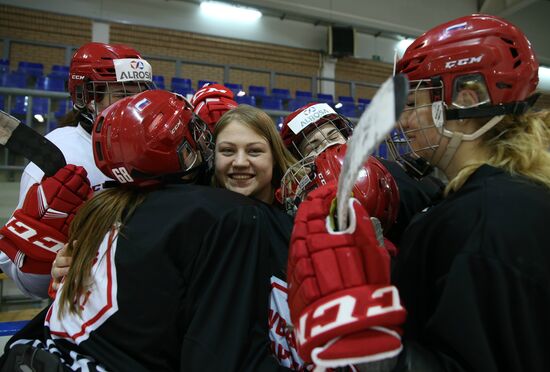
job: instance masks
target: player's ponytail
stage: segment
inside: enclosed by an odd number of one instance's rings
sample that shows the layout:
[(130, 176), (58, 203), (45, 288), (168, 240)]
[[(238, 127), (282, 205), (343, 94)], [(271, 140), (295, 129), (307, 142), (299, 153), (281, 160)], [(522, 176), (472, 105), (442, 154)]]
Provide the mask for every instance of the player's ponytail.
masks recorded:
[(90, 283), (91, 269), (97, 254), (98, 248), (107, 234), (119, 224), (119, 234), (124, 235), (124, 224), (137, 208), (145, 199), (146, 193), (143, 189), (133, 188), (113, 188), (97, 194), (83, 205), (76, 215), (70, 226), (68, 242), (68, 252), (73, 258), (69, 272), (64, 280), (60, 300), (58, 317), (68, 310), (71, 313), (81, 314), (79, 297), (84, 295)]
[(546, 110), (538, 112), (529, 112), (523, 115), (508, 115), (497, 125), (483, 136), (483, 146), (488, 150), (489, 158), (482, 163), (469, 165), (461, 170), (454, 179), (449, 182), (446, 192), (455, 191), (460, 188), (473, 172), (483, 164), (488, 164), (505, 170), (511, 174), (524, 176), (532, 181), (550, 188), (550, 110)]

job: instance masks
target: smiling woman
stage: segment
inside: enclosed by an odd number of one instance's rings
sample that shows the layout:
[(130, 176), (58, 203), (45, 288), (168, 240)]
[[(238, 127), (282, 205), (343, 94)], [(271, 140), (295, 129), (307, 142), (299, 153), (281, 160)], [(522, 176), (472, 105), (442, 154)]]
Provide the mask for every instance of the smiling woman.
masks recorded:
[(273, 204), (275, 190), (280, 187), (281, 178), (290, 165), (294, 164), (296, 160), (284, 146), (272, 120), (264, 111), (248, 105), (241, 105), (225, 113), (216, 125), (214, 133), (216, 141), (214, 185), (248, 196), (254, 197), (269, 204)]

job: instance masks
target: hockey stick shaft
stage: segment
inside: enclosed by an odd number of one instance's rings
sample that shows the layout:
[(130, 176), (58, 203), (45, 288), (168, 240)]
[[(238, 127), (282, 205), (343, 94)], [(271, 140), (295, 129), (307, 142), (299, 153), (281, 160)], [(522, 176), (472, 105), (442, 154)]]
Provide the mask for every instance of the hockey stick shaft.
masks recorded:
[(407, 99), (409, 84), (405, 75), (395, 75), (384, 82), (361, 117), (347, 145), (347, 151), (339, 178), (337, 196), (337, 211), (339, 230), (344, 230), (348, 224), (348, 203), (354, 185), (357, 179), (361, 167), (367, 158), (393, 129), (403, 110)]
[(37, 165), (44, 172), (46, 176), (51, 176), (66, 165), (65, 157), (59, 148), (45, 137), (12, 116), (0, 110), (0, 143), (10, 150), (23, 156)]

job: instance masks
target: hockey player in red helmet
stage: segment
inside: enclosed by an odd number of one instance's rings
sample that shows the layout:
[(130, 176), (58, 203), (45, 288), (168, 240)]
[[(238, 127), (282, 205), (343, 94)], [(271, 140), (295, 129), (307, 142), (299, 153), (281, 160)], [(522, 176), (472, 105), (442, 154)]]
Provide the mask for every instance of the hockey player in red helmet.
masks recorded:
[(124, 104), (111, 106), (99, 114), (92, 135), (95, 162), (101, 171), (121, 184), (133, 184), (143, 187), (169, 181), (177, 183), (179, 178), (192, 174), (204, 166), (211, 167), (213, 159), (213, 147), (212, 136), (208, 127), (192, 110), (192, 106), (183, 96), (163, 90), (152, 90), (124, 99)]
[(68, 88), (75, 108), (80, 114), (83, 120), (83, 124), (90, 127), (96, 115), (111, 104), (124, 97), (146, 90), (154, 88), (152, 80), (152, 70), (150, 64), (134, 49), (124, 45), (93, 42), (84, 45), (77, 50), (72, 58), (69, 71)]
[[(298, 210), (289, 259), (289, 303), (302, 357), (320, 361), (324, 367), (336, 367), (352, 360), (363, 370), (410, 371), (547, 371), (550, 358), (544, 347), (550, 325), (547, 315), (550, 309), (550, 276), (549, 234), (545, 218), (550, 212), (550, 117), (549, 111), (531, 112), (538, 76), (538, 64), (530, 43), (520, 29), (500, 17), (474, 14), (445, 23), (426, 32), (410, 45), (397, 65), (397, 72), (407, 74), (411, 82), (410, 109), (402, 114), (394, 141), (396, 151), (404, 140), (410, 151), (400, 159), (420, 175), (432, 165), (442, 170), (450, 180), (443, 200), (415, 217), (405, 232), (391, 274), (368, 223), (368, 214), (357, 201), (349, 204), (355, 225), (345, 231), (333, 232), (326, 220), (335, 191), (324, 186), (310, 194)], [(317, 316), (332, 304), (336, 322)], [(336, 257), (338, 264), (327, 270), (329, 258)], [(377, 270), (371, 263), (386, 263)], [(403, 305), (408, 311), (404, 322)], [(343, 257), (358, 257), (348, 261)]]
[[(59, 175), (43, 180), (44, 172), (31, 162), (23, 171), (20, 184), (20, 198), (12, 219), (3, 227), (0, 238), (0, 266), (3, 272), (12, 278), (20, 290), (28, 296), (46, 298), (50, 276), (50, 269), (56, 253), (65, 241), (68, 227), (74, 213), (87, 194), (84, 190), (91, 187), (94, 192), (102, 190), (104, 183), (109, 180), (94, 164), (90, 134), (92, 123), (97, 113), (112, 103), (126, 96), (154, 87), (151, 78), (151, 67), (136, 50), (127, 46), (91, 42), (83, 45), (76, 51), (71, 60), (68, 84), (69, 92), (75, 109), (68, 115), (72, 118), (67, 125), (56, 129), (46, 135), (62, 152), (69, 167), (61, 170)], [(37, 232), (35, 236), (36, 241), (50, 241), (50, 244), (35, 244), (17, 234), (17, 224), (21, 224), (24, 219), (26, 226)], [(10, 233), (13, 239), (7, 238)]]
[(353, 125), (350, 120), (336, 112), (331, 106), (326, 103), (311, 103), (298, 109), (286, 117), (283, 122), (281, 130), (281, 135), (285, 145), (297, 159), (302, 159), (314, 153), (320, 153), (324, 148), (336, 143), (344, 144), (352, 132)]
[(228, 88), (219, 84), (206, 84), (194, 94), (191, 100), (195, 112), (209, 127), (211, 132), (214, 133), (214, 127), (224, 113), (238, 106), (238, 103), (234, 101), (234, 93)]
[[(268, 311), (273, 278), (283, 279), (292, 219), (277, 208), (225, 189), (201, 186), (186, 182), (182, 178), (210, 156), (210, 146), (204, 146), (206, 126), (183, 97), (166, 91), (152, 90), (121, 100), (105, 110), (96, 118), (92, 136), (94, 155), (98, 167), (116, 181), (116, 185), (96, 195), (80, 209), (71, 227), (68, 250), (72, 257), (72, 265), (43, 321), (35, 319), (18, 342), (7, 347), (8, 361), (26, 364), (31, 370), (47, 361), (61, 370), (60, 366), (83, 365), (90, 370), (149, 371), (273, 371), (282, 368), (270, 352), (268, 333), (270, 322), (277, 322)], [(290, 366), (287, 354), (278, 359)], [(284, 323), (278, 322), (281, 332), (287, 332)], [(32, 352), (33, 358), (22, 358)]]
[[(284, 121), (281, 134), (286, 147), (299, 159), (310, 156), (314, 157), (333, 145), (345, 143), (353, 131), (353, 123), (345, 117), (337, 113), (327, 103), (311, 103), (291, 113)], [(419, 212), (429, 204), (431, 200), (437, 198), (441, 192), (442, 188), (441, 182), (432, 176), (428, 176), (421, 180), (412, 179), (396, 162), (384, 159), (377, 159), (389, 172), (397, 184), (399, 205), (397, 218), (391, 229), (387, 225), (385, 231), (388, 237), (394, 244), (399, 244), (402, 233), (415, 213)], [(302, 166), (299, 165), (289, 172), (288, 176), (301, 176), (302, 173), (290, 174)], [(279, 197), (283, 203), (293, 203), (292, 199)], [(291, 190), (287, 187), (285, 191), (287, 195)], [(372, 192), (365, 191), (371, 196)], [(311, 162), (313, 158), (305, 162)], [(295, 207), (289, 206), (290, 210)]]
[[(281, 195), (288, 213), (294, 214), (301, 201), (305, 199), (308, 193), (316, 188), (331, 182), (337, 182), (339, 177), (347, 148), (346, 144), (338, 144), (327, 148), (317, 156), (310, 156), (295, 164), (285, 175), (281, 184)], [(372, 217), (376, 217), (380, 221), (384, 231), (388, 231), (396, 219), (399, 206), (399, 192), (394, 179), (385, 167), (374, 157), (369, 157), (362, 170), (353, 189), (354, 197), (358, 199), (367, 210)]]

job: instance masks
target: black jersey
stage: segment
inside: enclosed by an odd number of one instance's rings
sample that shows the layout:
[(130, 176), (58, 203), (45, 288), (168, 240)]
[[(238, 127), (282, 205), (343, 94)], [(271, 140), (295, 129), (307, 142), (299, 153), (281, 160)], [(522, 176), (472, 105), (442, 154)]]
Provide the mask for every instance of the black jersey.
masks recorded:
[(405, 348), (398, 370), (495, 372), (500, 371), (550, 371), (550, 357), (546, 344), (550, 330), (550, 238), (548, 220), (550, 213), (550, 193), (547, 188), (528, 181), (521, 177), (514, 177), (499, 169), (485, 165), (479, 168), (458, 191), (427, 211), (416, 216), (405, 233), (392, 275), (408, 314), (405, 326)]
[(439, 199), (444, 188), (443, 182), (431, 176), (427, 176), (420, 180), (410, 177), (397, 162), (383, 159), (379, 159), (388, 170), (395, 180), (398, 187), (400, 200), (398, 214), (396, 221), (386, 235), (387, 238), (399, 247), (402, 235), (408, 225), (415, 214), (421, 211)]
[(226, 190), (193, 185), (179, 185), (150, 193), (121, 230), (103, 241), (92, 271), (93, 283), (89, 293), (81, 298), (82, 316), (68, 315), (57, 319), (58, 298), (54, 301), (46, 317), (46, 336), (41, 346), (59, 354), (72, 369), (126, 371), (272, 371), (280, 368), (278, 362), (271, 354), (268, 333), (268, 317), (271, 276), (283, 278), (292, 223), (289, 216), (268, 205)]

